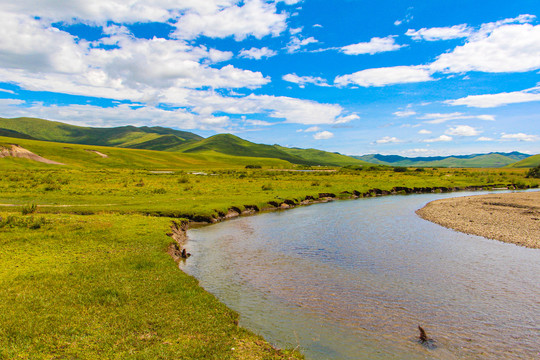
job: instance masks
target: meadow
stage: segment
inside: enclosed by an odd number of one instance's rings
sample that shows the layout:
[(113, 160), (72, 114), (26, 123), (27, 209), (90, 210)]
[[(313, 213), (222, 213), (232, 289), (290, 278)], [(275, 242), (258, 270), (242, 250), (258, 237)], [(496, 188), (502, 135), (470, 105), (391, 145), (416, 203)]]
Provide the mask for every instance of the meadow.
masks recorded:
[(35, 359), (71, 358), (84, 359), (269, 359), (302, 358), (298, 352), (276, 350), (258, 336), (237, 326), (238, 316), (201, 288), (195, 279), (181, 272), (166, 252), (171, 240), (167, 235), (173, 218), (204, 220), (225, 214), (231, 206), (241, 210), (254, 205), (263, 210), (271, 202), (280, 203), (288, 199), (298, 202), (309, 196), (316, 198), (322, 193), (333, 193), (346, 199), (352, 191), (364, 192), (374, 188), (389, 190), (395, 187), (449, 187), (484, 186), (488, 188), (502, 184), (513, 184), (519, 187), (538, 187), (540, 179), (526, 178), (527, 169), (412, 169), (369, 166), (344, 168), (312, 168), (288, 166), (297, 171), (282, 171), (282, 163), (267, 163), (260, 168), (246, 169), (245, 163), (222, 166), (218, 163), (180, 163), (177, 167), (153, 168), (140, 166), (107, 168), (37, 164), (25, 159), (0, 159), (0, 260), (0, 359), (30, 358)]

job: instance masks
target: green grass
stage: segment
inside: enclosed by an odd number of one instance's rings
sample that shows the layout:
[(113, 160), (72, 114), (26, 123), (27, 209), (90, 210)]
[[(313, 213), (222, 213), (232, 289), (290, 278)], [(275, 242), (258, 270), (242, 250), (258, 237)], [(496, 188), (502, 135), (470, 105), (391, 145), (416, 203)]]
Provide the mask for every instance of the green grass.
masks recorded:
[[(16, 144), (42, 157), (60, 162), (71, 168), (96, 169), (110, 168), (123, 169), (190, 169), (213, 168), (239, 168), (249, 164), (256, 164), (271, 167), (290, 167), (290, 163), (283, 160), (247, 157), (237, 157), (210, 151), (198, 154), (186, 154), (160, 151), (128, 149), (87, 145), (70, 144), (0, 137), (0, 145)], [(58, 169), (59, 165), (49, 165), (25, 159), (2, 158), (2, 168), (22, 169), (33, 168)], [(108, 155), (107, 159), (87, 150), (95, 150)]]
[(165, 251), (170, 240), (165, 234), (170, 223), (169, 219), (139, 216), (105, 215), (82, 216), (70, 215), (16, 215), (0, 212), (3, 219), (0, 223), (0, 262), (0, 359), (26, 358), (37, 359), (68, 358), (89, 359), (274, 359), (289, 357), (273, 349), (260, 338), (237, 326), (238, 315), (227, 308), (199, 286), (196, 280), (180, 271)]
[(331, 166), (354, 165), (362, 165), (362, 161), (342, 155), (313, 149), (290, 149), (274, 145), (256, 144), (230, 134), (219, 134), (205, 139), (193, 133), (160, 127), (141, 127), (127, 126), (112, 128), (93, 128), (76, 126), (35, 118), (22, 118), (10, 119), (0, 118), (0, 136), (10, 136), (18, 138), (26, 138), (30, 136), (34, 139), (67, 143), (139, 149), (174, 152), (182, 152), (192, 154), (221, 154), (221, 156), (266, 158), (283, 160), (294, 164)]
[(534, 155), (510, 165), (507, 167), (516, 168), (532, 168), (540, 165), (540, 154), (536, 155)]
[[(196, 280), (180, 271), (165, 251), (171, 239), (166, 236), (173, 216), (201, 220), (221, 215), (233, 206), (243, 210), (246, 205), (268, 206), (269, 201), (301, 200), (308, 196), (318, 197), (318, 193), (332, 193), (345, 197), (344, 191), (366, 191), (372, 188), (388, 190), (395, 186), (420, 187), (510, 184), (539, 186), (540, 179), (524, 178), (528, 169), (448, 169), (396, 172), (390, 167), (360, 167), (361, 170), (341, 169), (331, 172), (290, 172), (277, 170), (295, 167), (284, 160), (252, 157), (235, 157), (209, 150), (189, 154), (54, 143), (22, 139), (0, 138), (2, 146), (16, 143), (42, 156), (67, 165), (47, 165), (24, 159), (0, 158), (0, 204), (13, 204), (17, 206), (0, 206), (0, 359), (30, 358), (35, 359), (69, 358), (86, 359), (267, 359), (288, 358), (288, 354), (274, 350), (260, 338), (236, 325), (238, 316), (199, 287)], [(86, 149), (97, 150), (110, 156), (104, 159)], [(245, 169), (246, 164), (263, 165), (263, 169)], [(153, 170), (171, 170), (171, 173), (154, 173)]]
[(0, 118), (0, 129), (12, 130), (22, 134), (30, 135), (35, 139), (68, 143), (73, 143), (93, 145), (126, 147), (138, 143), (142, 143), (149, 140), (152, 137), (159, 137), (163, 135), (169, 135), (175, 138), (178, 143), (201, 140), (202, 137), (189, 132), (170, 129), (159, 127), (143, 127), (125, 126), (113, 128), (93, 128), (76, 126), (57, 122), (34, 118), (16, 118), (12, 119)]

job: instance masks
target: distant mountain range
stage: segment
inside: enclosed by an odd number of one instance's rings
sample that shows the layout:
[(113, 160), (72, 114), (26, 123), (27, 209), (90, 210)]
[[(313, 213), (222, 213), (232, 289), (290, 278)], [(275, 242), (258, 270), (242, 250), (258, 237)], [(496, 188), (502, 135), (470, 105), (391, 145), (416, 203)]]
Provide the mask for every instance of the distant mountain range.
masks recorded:
[(486, 168), (490, 167), (494, 168), (507, 166), (530, 157), (532, 155), (518, 152), (511, 152), (507, 153), (499, 152), (493, 152), (486, 154), (458, 155), (431, 157), (415, 157), (409, 158), (396, 155), (389, 155), (373, 154), (353, 157), (370, 163), (382, 165), (410, 167), (481, 167)]
[(231, 134), (220, 134), (205, 138), (191, 132), (161, 127), (145, 127), (125, 126), (110, 128), (81, 127), (58, 122), (35, 118), (16, 118), (12, 119), (0, 118), (0, 136), (14, 138), (76, 144), (151, 150), (190, 154), (219, 154), (238, 157), (277, 159), (300, 165), (345, 166), (350, 165), (365, 166), (374, 164), (392, 166), (415, 167), (500, 167), (508, 166), (521, 167), (531, 167), (540, 164), (540, 155), (532, 156), (520, 152), (479, 154), (441, 157), (420, 157), (410, 158), (394, 155), (385, 155), (375, 154), (359, 156), (348, 156), (337, 153), (311, 149), (290, 148), (274, 145), (256, 144)]

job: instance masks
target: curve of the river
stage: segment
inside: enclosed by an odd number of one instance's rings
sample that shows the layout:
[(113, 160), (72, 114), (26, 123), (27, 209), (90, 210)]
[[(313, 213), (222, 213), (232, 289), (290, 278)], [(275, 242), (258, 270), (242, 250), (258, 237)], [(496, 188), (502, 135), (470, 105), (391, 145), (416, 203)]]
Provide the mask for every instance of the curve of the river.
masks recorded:
[[(432, 194), (384, 197), (336, 202), (241, 218), (189, 231), (188, 251), (195, 255), (180, 265), (183, 270), (199, 279), (202, 286), (240, 314), (241, 324), (281, 347), (299, 347), (309, 359), (530, 359), (540, 356), (540, 250), (525, 248), (447, 229), (419, 218), (414, 211), (433, 200), (453, 196), (466, 196), (475, 193)], [(417, 342), (418, 325), (422, 326), (435, 341), (434, 348), (428, 349)]]

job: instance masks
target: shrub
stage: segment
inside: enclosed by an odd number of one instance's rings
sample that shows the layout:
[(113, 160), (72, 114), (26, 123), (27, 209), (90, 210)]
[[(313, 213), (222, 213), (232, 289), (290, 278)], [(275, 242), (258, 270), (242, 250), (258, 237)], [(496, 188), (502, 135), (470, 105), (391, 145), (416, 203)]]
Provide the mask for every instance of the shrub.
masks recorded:
[(163, 188), (155, 188), (157, 189), (153, 189), (152, 192), (154, 194), (166, 194), (167, 191)]
[(23, 206), (21, 210), (22, 215), (25, 215), (35, 213), (37, 210), (37, 205), (34, 203), (30, 204), (23, 205)]
[(532, 168), (528, 171), (528, 172), (526, 176), (528, 178), (540, 178), (540, 165), (536, 166), (538, 167)]
[(407, 168), (405, 167), (394, 167), (393, 170), (395, 172), (406, 172), (407, 170)]
[(185, 175), (181, 177), (176, 181), (180, 184), (185, 184), (190, 182), (189, 178)]
[(261, 165), (256, 165), (248, 164), (250, 165), (246, 165), (245, 168), (248, 169), (260, 169), (262, 168)]
[(261, 189), (264, 191), (268, 191), (273, 190), (272, 185), (270, 184), (266, 184), (262, 185)]

